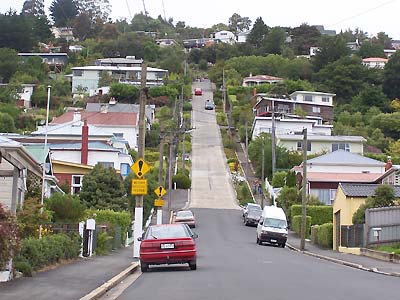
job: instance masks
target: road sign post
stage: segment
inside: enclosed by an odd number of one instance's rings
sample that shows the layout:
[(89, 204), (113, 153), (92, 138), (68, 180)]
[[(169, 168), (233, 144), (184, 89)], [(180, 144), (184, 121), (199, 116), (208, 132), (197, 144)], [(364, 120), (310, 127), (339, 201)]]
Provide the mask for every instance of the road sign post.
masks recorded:
[(158, 197), (159, 198), (154, 201), (154, 206), (157, 207), (157, 224), (162, 224), (162, 208), (164, 205), (164, 200), (160, 198), (166, 194), (166, 191), (164, 187), (160, 185), (155, 190), (154, 188), (154, 192)]

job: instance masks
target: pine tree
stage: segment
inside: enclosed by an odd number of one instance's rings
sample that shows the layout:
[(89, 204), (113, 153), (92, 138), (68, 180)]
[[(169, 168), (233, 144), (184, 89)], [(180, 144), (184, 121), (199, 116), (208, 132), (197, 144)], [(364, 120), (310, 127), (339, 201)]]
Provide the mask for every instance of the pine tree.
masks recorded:
[(44, 9), (44, 0), (25, 0), (21, 13), (22, 15), (29, 16), (33, 16), (37, 17), (46, 15), (45, 14)]

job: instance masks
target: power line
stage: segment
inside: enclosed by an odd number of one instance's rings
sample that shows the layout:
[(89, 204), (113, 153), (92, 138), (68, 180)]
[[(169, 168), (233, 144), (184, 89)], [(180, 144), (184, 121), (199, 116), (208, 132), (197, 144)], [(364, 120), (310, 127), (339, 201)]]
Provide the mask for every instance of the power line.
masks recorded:
[(128, 1), (129, 0), (125, 0), (127, 7), (130, 18), (132, 21), (132, 16), (130, 8)]
[(368, 13), (375, 10), (392, 3), (395, 2), (397, 2), (397, 0), (391, 0), (374, 7), (358, 13), (352, 16), (348, 17), (345, 18), (335, 23), (329, 25), (328, 27), (332, 27), (336, 25), (340, 24), (344, 22), (355, 18)]

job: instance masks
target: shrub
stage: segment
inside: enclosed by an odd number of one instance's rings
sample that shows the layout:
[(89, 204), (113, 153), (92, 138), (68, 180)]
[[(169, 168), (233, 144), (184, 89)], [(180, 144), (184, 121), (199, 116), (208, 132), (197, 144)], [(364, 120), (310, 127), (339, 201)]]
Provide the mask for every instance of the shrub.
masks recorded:
[[(297, 216), (292, 217), (292, 221), (291, 226), (292, 230), (296, 232), (300, 237), (301, 233), (301, 223), (302, 217), (301, 215), (297, 215)], [(308, 239), (310, 235), (311, 223), (311, 218), (312, 217), (308, 216), (306, 218), (306, 236)]]
[(43, 239), (30, 238), (23, 240), (20, 255), (15, 258), (21, 268), (16, 270), (23, 272), (24, 267), (28, 275), (32, 270), (36, 270), (60, 261), (62, 259), (71, 259), (79, 256), (81, 245), (81, 237), (77, 234), (68, 234), (59, 234), (49, 235), (42, 238)]
[(183, 107), (183, 111), (191, 111), (192, 109), (192, 104), (189, 102), (184, 102)]
[(221, 126), (226, 126), (227, 124), (227, 119), (226, 115), (222, 112), (217, 112), (216, 116), (217, 120), (217, 124)]
[(95, 251), (96, 255), (105, 255), (109, 253), (112, 249), (112, 239), (113, 239), (106, 231), (102, 231), (97, 235), (97, 239)]
[(147, 162), (155, 162), (159, 160), (160, 154), (159, 152), (149, 151), (151, 150), (146, 150), (145, 153), (145, 157)]
[(46, 209), (53, 211), (53, 221), (55, 222), (74, 223), (83, 220), (84, 214), (86, 207), (80, 200), (78, 197), (68, 194), (63, 195), (59, 193), (54, 193), (46, 202)]
[(173, 183), (176, 183), (176, 188), (181, 189), (189, 189), (191, 186), (191, 180), (188, 175), (181, 173), (177, 173), (179, 174), (174, 175), (172, 179)]
[(20, 245), (20, 239), (18, 233), (18, 229), (17, 222), (15, 218), (9, 211), (5, 209), (0, 202), (0, 269), (17, 253), (18, 253)]
[[(333, 207), (331, 206), (327, 206), (323, 205), (321, 206), (307, 205), (306, 212), (307, 216), (311, 216), (311, 225), (321, 225), (321, 224), (333, 222)], [(290, 209), (290, 215), (293, 221), (293, 217), (302, 214), (302, 206), (300, 205), (292, 205)]]
[(313, 226), (312, 230), (314, 238), (314, 243), (323, 247), (331, 249), (333, 248), (333, 223), (325, 223), (325, 224)]
[(240, 205), (245, 205), (246, 203), (253, 202), (253, 200), (251, 194), (251, 193), (246, 182), (242, 182), (240, 183), (235, 185), (236, 192), (238, 201), (239, 201)]
[(31, 277), (32, 275), (33, 269), (31, 265), (28, 260), (24, 257), (19, 256), (14, 259), (14, 266), (17, 271), (21, 272), (24, 276)]

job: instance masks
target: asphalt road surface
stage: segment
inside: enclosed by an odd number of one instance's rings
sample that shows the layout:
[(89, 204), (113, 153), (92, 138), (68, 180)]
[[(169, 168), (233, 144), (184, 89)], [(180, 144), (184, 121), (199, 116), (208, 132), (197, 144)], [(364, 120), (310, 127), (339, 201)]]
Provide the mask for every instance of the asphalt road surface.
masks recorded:
[(204, 111), (204, 100), (210, 95), (206, 92), (202, 97), (194, 97), (193, 104), (196, 129), (193, 138), (193, 179), (191, 207), (195, 213), (197, 222), (195, 231), (200, 235), (197, 241), (198, 252), (197, 271), (192, 271), (185, 265), (151, 267), (150, 271), (141, 275), (118, 299), (123, 300), (158, 299), (191, 300), (210, 299), (259, 299), (282, 300), (296, 299), (303, 300), (339, 300), (343, 299), (360, 300), (389, 300), (400, 299), (399, 293), (400, 279), (362, 271), (304, 255), (290, 250), (268, 245), (260, 246), (256, 244), (255, 227), (247, 227), (243, 225), (240, 211), (234, 198), (234, 193), (230, 184), (223, 158), (219, 135), (216, 125), (214, 112)]

